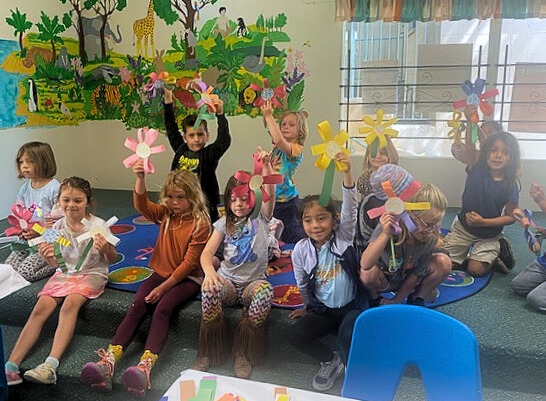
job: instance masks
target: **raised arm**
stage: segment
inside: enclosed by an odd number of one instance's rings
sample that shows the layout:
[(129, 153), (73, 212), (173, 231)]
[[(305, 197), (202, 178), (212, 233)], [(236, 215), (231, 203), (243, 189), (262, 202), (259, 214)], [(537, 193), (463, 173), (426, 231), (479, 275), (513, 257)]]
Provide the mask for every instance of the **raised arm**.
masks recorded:
[[(264, 189), (270, 197), (269, 202), (263, 202), (262, 205), (261, 210), (268, 220), (272, 217), (274, 209), (275, 203), (275, 184), (265, 184)], [(259, 147), (256, 149), (257, 159), (263, 161), (262, 175), (265, 176), (272, 174), (273, 172), (271, 165), (271, 161), (270, 154)]]
[(377, 263), (385, 247), (390, 239), (392, 227), (394, 223), (394, 216), (390, 213), (383, 213), (380, 218), (381, 232), (374, 240), (369, 242), (361, 257), (361, 261), (360, 265), (362, 270), (369, 270)]
[(164, 88), (164, 121), (168, 139), (171, 147), (175, 153), (184, 142), (181, 133), (177, 124), (175, 114), (174, 112), (173, 95), (172, 91)]
[[(470, 120), (471, 115), (477, 111), (477, 106), (469, 105), (465, 108), (464, 113), (467, 121), (465, 137), (465, 151), (464, 158), (469, 170), (473, 168), (477, 163), (479, 159), (479, 153), (474, 142), (472, 140), (472, 128), (473, 124)], [(476, 128), (479, 130), (479, 126)]]
[(266, 101), (264, 105), (261, 108), (263, 116), (265, 122), (270, 136), (274, 145), (282, 150), (287, 156), (292, 157), (292, 148), (290, 144), (284, 137), (278, 125), (273, 116), (273, 109), (271, 101)]

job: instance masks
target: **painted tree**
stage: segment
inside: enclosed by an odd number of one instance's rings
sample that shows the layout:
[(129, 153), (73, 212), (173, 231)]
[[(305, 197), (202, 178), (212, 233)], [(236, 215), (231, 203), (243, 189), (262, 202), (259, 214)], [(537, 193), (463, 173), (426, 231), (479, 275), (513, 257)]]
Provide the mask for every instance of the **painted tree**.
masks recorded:
[(282, 31), (282, 29), (285, 25), (286, 27), (287, 20), (287, 16), (283, 13), (281, 13), (276, 16), (274, 26), (275, 24), (275, 28), (277, 28)]
[(106, 56), (105, 30), (108, 20), (115, 11), (122, 11), (127, 5), (127, 0), (84, 0), (84, 7), (87, 9), (93, 9), (97, 15), (101, 15), (102, 23), (99, 33), (100, 33), (101, 53), (101, 57), (103, 60)]
[(6, 17), (6, 22), (14, 28), (14, 36), (19, 35), (19, 42), (20, 50), (22, 53), (24, 48), (23, 43), (23, 36), (24, 32), (28, 30), (32, 27), (33, 23), (27, 20), (26, 14), (21, 14), (17, 7), (15, 11), (11, 10), (11, 17)]
[(66, 27), (59, 23), (59, 19), (57, 15), (51, 18), (42, 11), (40, 17), (41, 22), (36, 24), (39, 31), (38, 39), (45, 41), (49, 41), (51, 45), (53, 57), (52, 60), (55, 61), (56, 59), (56, 50), (55, 43), (64, 43), (62, 39), (59, 34), (65, 31)]
[[(63, 17), (63, 22), (66, 27), (73, 25), (78, 35), (78, 39), (79, 43), (78, 51), (80, 59), (86, 62), (85, 43), (85, 39), (83, 29), (82, 11), (85, 9), (82, 5), (81, 0), (60, 0), (62, 4), (70, 3), (72, 9), (70, 13), (66, 13)], [(75, 23), (72, 19), (72, 12), (76, 13), (76, 20)]]
[[(156, 14), (168, 24), (166, 25), (171, 25), (178, 20), (183, 26), (183, 31), (190, 29), (193, 33), (195, 28), (196, 8), (201, 10), (207, 5), (216, 3), (221, 0), (200, 0), (198, 3), (198, 7), (194, 7), (195, 0), (154, 0), (154, 6)], [(195, 59), (195, 50), (187, 52), (186, 59)], [(192, 49), (188, 42), (188, 35), (184, 35), (184, 41), (187, 49)]]

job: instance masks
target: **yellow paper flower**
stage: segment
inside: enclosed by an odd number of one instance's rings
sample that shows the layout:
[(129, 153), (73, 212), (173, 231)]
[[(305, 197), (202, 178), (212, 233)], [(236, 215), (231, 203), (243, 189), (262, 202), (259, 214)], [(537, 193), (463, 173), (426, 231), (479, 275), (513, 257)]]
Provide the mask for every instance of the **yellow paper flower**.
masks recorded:
[(318, 132), (324, 142), (324, 143), (312, 146), (311, 149), (313, 155), (320, 155), (315, 164), (316, 167), (322, 170), (326, 170), (333, 159), (337, 170), (341, 172), (346, 170), (346, 165), (335, 160), (335, 155), (340, 152), (350, 155), (349, 150), (345, 148), (345, 144), (350, 137), (346, 131), (342, 130), (334, 137), (333, 134), (332, 129), (328, 121), (323, 121), (317, 125)]
[(383, 121), (383, 112), (382, 108), (377, 110), (376, 120), (374, 120), (368, 115), (363, 116), (363, 122), (368, 125), (360, 128), (358, 133), (367, 134), (365, 141), (368, 145), (372, 143), (376, 138), (379, 142), (379, 149), (387, 147), (387, 142), (386, 137), (387, 135), (393, 138), (398, 136), (398, 131), (395, 130), (389, 127), (397, 122), (396, 116), (384, 122)]
[(460, 110), (456, 110), (453, 112), (453, 116), (451, 120), (448, 120), (447, 125), (452, 129), (447, 133), (448, 138), (453, 140), (455, 144), (462, 144), (462, 133), (466, 127), (462, 121), (461, 122), (462, 114)]

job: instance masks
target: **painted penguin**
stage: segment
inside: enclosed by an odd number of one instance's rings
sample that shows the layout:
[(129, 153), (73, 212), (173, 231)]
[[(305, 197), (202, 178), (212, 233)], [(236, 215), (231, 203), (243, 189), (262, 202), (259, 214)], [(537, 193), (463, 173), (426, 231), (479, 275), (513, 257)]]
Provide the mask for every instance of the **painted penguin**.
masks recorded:
[(28, 81), (28, 108), (29, 112), (33, 112), (33, 113), (38, 111), (38, 97), (36, 87), (34, 80), (31, 77)]

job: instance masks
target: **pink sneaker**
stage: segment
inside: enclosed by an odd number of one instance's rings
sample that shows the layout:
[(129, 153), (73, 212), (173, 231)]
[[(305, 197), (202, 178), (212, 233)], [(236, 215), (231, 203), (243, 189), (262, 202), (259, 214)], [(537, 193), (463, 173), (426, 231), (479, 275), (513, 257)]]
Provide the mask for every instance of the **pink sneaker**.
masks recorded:
[(151, 359), (149, 359), (142, 361), (136, 366), (126, 369), (122, 377), (122, 383), (128, 394), (139, 399), (144, 399), (147, 390), (151, 389), (150, 376), (151, 366)]
[(91, 386), (93, 390), (100, 392), (108, 392), (112, 390), (112, 379), (114, 371), (114, 365), (113, 360), (103, 348), (95, 351), (102, 359), (96, 363), (91, 362), (86, 364), (81, 371), (81, 381)]
[(11, 372), (6, 369), (5, 371), (6, 375), (7, 381), (8, 386), (11, 386), (21, 384), (23, 380), (20, 374), (20, 372)]

